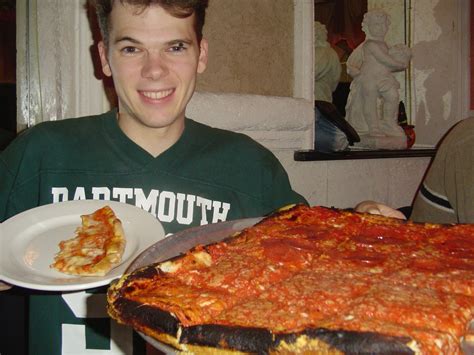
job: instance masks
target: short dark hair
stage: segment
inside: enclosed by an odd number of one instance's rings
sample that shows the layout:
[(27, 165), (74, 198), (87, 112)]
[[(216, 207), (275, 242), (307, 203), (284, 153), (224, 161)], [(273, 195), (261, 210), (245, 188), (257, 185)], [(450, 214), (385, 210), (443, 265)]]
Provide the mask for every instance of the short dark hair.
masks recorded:
[(194, 14), (195, 16), (194, 27), (199, 44), (201, 40), (203, 28), (205, 21), (205, 15), (209, 0), (92, 0), (93, 5), (95, 6), (97, 17), (103, 40), (106, 46), (108, 46), (110, 26), (110, 16), (114, 3), (119, 1), (122, 4), (126, 4), (139, 7), (138, 13), (143, 10), (152, 5), (157, 5), (161, 7), (171, 15), (178, 18), (186, 18)]

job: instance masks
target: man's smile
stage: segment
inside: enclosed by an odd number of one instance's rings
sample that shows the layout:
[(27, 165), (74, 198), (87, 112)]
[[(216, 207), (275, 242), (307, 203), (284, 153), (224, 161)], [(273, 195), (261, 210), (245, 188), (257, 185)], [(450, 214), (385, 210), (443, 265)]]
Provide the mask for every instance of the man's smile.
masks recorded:
[(151, 99), (156, 100), (162, 99), (170, 95), (174, 92), (174, 89), (168, 89), (170, 90), (158, 91), (139, 91), (139, 93), (147, 98)]

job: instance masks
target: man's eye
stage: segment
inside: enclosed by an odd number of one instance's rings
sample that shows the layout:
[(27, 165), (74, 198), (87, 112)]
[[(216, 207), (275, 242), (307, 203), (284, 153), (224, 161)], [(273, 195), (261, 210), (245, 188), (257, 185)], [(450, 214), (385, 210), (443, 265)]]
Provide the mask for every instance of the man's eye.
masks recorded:
[(177, 44), (170, 47), (169, 51), (174, 52), (181, 52), (186, 50), (187, 48), (185, 44), (181, 42), (179, 43), (177, 43)]
[(127, 46), (129, 47), (125, 47), (121, 49), (121, 52), (125, 54), (134, 54), (138, 52), (139, 50), (135, 47)]

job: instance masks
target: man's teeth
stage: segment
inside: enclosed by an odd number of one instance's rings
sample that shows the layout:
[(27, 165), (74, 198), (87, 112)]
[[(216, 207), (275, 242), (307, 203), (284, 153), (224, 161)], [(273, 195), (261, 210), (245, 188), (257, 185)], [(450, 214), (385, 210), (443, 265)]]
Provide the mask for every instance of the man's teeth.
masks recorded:
[(169, 95), (174, 91), (172, 90), (165, 90), (167, 91), (151, 92), (142, 92), (145, 97), (156, 100), (159, 99), (163, 98)]

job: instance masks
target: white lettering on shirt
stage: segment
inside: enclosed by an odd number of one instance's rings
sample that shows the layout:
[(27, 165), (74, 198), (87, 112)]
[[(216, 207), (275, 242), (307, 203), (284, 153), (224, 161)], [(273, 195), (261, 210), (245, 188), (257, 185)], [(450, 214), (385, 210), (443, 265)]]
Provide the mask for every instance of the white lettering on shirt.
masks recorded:
[(173, 222), (175, 215), (176, 195), (172, 192), (168, 191), (162, 191), (159, 196), (158, 209), (157, 217), (160, 221), (167, 222)]
[(212, 209), (212, 201), (208, 199), (204, 198), (198, 196), (196, 200), (196, 205), (201, 207), (201, 211), (202, 217), (200, 223), (200, 225), (205, 225), (209, 223), (207, 217), (207, 211)]
[(127, 355), (133, 353), (133, 334), (130, 328), (113, 321), (111, 324), (111, 330), (110, 349), (106, 350), (102, 349), (86, 349), (86, 326), (75, 324), (61, 324), (62, 334), (62, 344), (61, 355), (68, 355)]
[[(170, 191), (160, 191), (153, 189), (146, 195), (142, 188), (131, 188), (115, 187), (111, 189), (107, 187), (92, 187), (90, 192), (94, 200), (115, 200), (124, 203), (134, 204), (139, 207), (155, 216), (162, 222), (170, 223), (175, 222), (178, 224), (187, 226), (194, 224), (204, 225), (222, 221), (226, 221), (231, 205), (226, 202), (218, 201), (190, 194), (178, 193)], [(83, 187), (79, 186), (70, 191), (67, 187), (53, 187), (51, 191), (54, 203), (71, 200), (83, 200), (87, 198), (89, 192)], [(194, 212), (199, 212), (196, 217), (199, 220), (194, 220)]]
[(75, 192), (73, 200), (84, 200), (86, 199), (85, 190), (83, 187), (78, 187)]
[(61, 202), (69, 200), (68, 199), (68, 189), (66, 188), (53, 187), (52, 190), (53, 199), (53, 203)]
[(157, 215), (156, 211), (157, 205), (158, 190), (151, 190), (147, 198), (145, 194), (141, 188), (135, 188), (134, 190), (135, 200), (135, 204), (136, 206), (141, 208), (146, 211), (150, 212), (150, 213), (155, 216)]
[(113, 199), (117, 199), (118, 197), (118, 201), (123, 203), (127, 203), (127, 199), (132, 199), (134, 195), (133, 193), (133, 189), (131, 188), (115, 188), (114, 187), (112, 197), (113, 195)]
[(219, 201), (214, 201), (212, 202), (213, 210), (213, 214), (212, 223), (216, 223), (220, 221), (225, 221), (229, 210), (230, 210), (230, 204), (228, 203), (223, 203)]
[[(190, 225), (193, 219), (194, 205), (196, 198), (194, 195), (187, 195), (180, 193), (176, 194), (177, 200), (177, 211), (176, 218), (177, 222), (181, 225)], [(184, 215), (184, 206), (185, 200), (187, 203), (187, 208), (186, 215)]]
[[(132, 349), (133, 345), (132, 338), (133, 337), (132, 330), (128, 327), (121, 325), (114, 321), (110, 321), (111, 331), (110, 350), (98, 349), (87, 349), (86, 344), (86, 326), (78, 324), (62, 324), (62, 346), (61, 353), (64, 355), (70, 355), (74, 354), (79, 355), (107, 355), (132, 354)], [(108, 318), (106, 307), (107, 302), (105, 294), (93, 294), (82, 291), (78, 292), (68, 293), (60, 295), (74, 314), (76, 318)]]
[(106, 187), (93, 187), (92, 190), (92, 195), (94, 200), (110, 200), (110, 189)]

